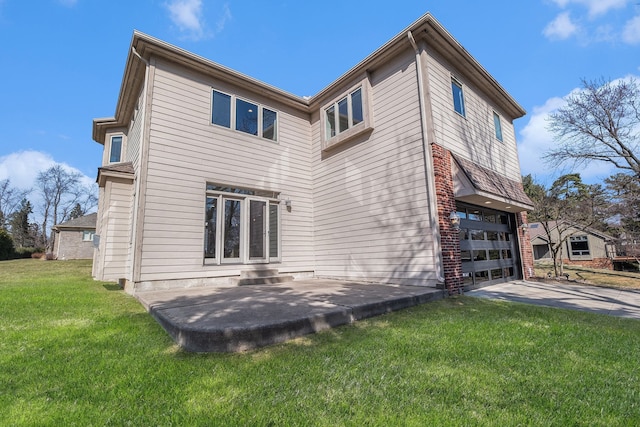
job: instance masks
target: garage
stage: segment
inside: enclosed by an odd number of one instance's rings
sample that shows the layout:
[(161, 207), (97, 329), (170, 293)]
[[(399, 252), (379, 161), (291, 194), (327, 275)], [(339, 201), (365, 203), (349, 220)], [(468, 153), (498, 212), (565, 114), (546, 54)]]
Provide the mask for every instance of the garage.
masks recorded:
[(460, 222), (460, 228), (459, 233), (463, 280), (463, 285), (470, 288), (496, 283), (505, 282), (521, 278), (519, 267), (520, 263), (517, 239), (515, 215), (510, 213), (482, 208), (477, 206), (458, 203), (456, 207)]

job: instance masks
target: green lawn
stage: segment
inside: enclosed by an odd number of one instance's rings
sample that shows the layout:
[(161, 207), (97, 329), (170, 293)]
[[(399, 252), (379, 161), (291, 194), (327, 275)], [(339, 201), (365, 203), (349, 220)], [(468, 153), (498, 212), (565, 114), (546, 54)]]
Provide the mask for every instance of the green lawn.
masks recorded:
[(239, 354), (191, 354), (180, 351), (168, 336), (134, 299), (109, 284), (91, 281), (88, 262), (19, 260), (0, 262), (0, 425), (72, 426), (107, 425), (149, 426), (154, 425), (354, 425), (482, 425), (599, 426), (640, 425), (640, 321), (599, 315), (463, 297), (451, 298), (365, 321), (260, 350)]

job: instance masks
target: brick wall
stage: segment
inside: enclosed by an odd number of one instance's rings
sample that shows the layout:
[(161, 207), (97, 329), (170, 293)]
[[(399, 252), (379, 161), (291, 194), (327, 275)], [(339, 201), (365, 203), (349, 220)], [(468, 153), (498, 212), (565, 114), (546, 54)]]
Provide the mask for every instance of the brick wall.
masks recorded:
[(523, 278), (527, 279), (535, 276), (533, 260), (534, 261), (532, 245), (531, 244), (530, 235), (528, 231), (523, 231), (520, 226), (523, 224), (527, 224), (527, 211), (517, 213), (516, 216), (518, 239), (522, 258), (523, 274)]
[(433, 166), (434, 170), (439, 227), (441, 236), (441, 247), (443, 259), (443, 273), (445, 281), (445, 287), (450, 295), (462, 292), (462, 266), (460, 252), (459, 232), (451, 224), (449, 217), (450, 213), (456, 211), (456, 207), (453, 188), (453, 179), (451, 171), (451, 153), (436, 144), (432, 144)]
[(91, 259), (93, 256), (94, 249), (92, 241), (83, 241), (83, 230), (63, 230), (56, 234), (56, 240), (55, 244), (56, 248), (54, 252), (56, 259), (64, 260), (73, 259)]

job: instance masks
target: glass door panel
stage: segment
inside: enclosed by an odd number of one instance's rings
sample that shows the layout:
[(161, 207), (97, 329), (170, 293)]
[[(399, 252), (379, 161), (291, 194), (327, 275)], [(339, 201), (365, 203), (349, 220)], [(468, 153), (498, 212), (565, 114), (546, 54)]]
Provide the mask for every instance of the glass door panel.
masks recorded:
[(253, 261), (262, 260), (266, 260), (267, 255), (266, 242), (267, 219), (266, 208), (266, 202), (257, 200), (249, 200), (249, 259)]
[(223, 250), (224, 260), (239, 260), (240, 256), (241, 228), (241, 200), (224, 199), (224, 229)]

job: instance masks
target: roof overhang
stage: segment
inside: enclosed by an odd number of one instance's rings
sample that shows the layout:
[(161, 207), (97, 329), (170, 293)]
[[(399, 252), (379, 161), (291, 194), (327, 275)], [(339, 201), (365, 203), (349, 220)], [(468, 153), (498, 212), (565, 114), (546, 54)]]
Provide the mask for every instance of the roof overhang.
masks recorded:
[(112, 179), (130, 180), (132, 183), (135, 177), (135, 173), (131, 162), (126, 162), (106, 166), (98, 168), (98, 175), (96, 181), (100, 187), (104, 187), (108, 179)]
[(522, 188), (521, 182), (507, 178), (491, 170), (475, 164), (468, 160), (453, 155), (452, 170), (454, 193), (455, 199), (478, 206), (484, 206), (488, 208), (508, 212), (520, 212), (534, 209), (533, 204), (524, 192)]
[(304, 112), (310, 114), (336, 90), (356, 78), (377, 67), (399, 52), (407, 49), (411, 46), (407, 35), (410, 31), (416, 41), (425, 43), (428, 47), (459, 68), (466, 78), (486, 94), (507, 114), (513, 119), (522, 117), (526, 112), (470, 54), (454, 38), (429, 12), (428, 12), (317, 94), (310, 98), (304, 98), (287, 92), (204, 58), (138, 31), (134, 31), (127, 59), (114, 117), (93, 120), (93, 139), (104, 145), (105, 134), (108, 129), (126, 126), (132, 114), (145, 78), (146, 67), (153, 57), (160, 57), (177, 63), (218, 79), (224, 80), (264, 95)]

